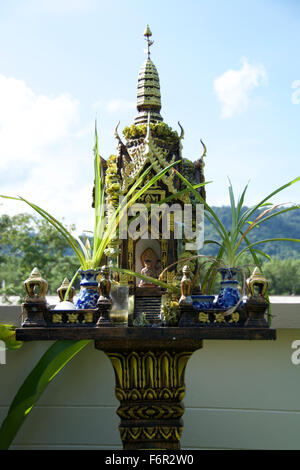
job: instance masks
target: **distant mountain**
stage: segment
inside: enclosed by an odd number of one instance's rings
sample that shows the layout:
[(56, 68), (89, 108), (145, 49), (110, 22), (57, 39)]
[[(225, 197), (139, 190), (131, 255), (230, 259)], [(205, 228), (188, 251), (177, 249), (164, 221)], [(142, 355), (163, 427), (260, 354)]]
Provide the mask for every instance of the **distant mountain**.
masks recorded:
[[(248, 237), (249, 241), (254, 242), (260, 240), (272, 238), (296, 238), (300, 239), (300, 209), (287, 212), (279, 215), (265, 222), (250, 232)], [(289, 258), (300, 258), (300, 243), (292, 242), (271, 242), (273, 243), (262, 244), (256, 247), (266, 252), (270, 257), (277, 257), (282, 259)], [(213, 209), (227, 229), (230, 230), (231, 224), (231, 210), (229, 206), (216, 207), (212, 206)], [(219, 236), (213, 226), (205, 218), (205, 239), (212, 239), (219, 240)], [(210, 244), (205, 246), (201, 253), (214, 256), (217, 250), (215, 245)], [(252, 223), (263, 210), (256, 212), (251, 219)], [(250, 225), (246, 224), (244, 230)], [(244, 212), (248, 207), (243, 207)]]

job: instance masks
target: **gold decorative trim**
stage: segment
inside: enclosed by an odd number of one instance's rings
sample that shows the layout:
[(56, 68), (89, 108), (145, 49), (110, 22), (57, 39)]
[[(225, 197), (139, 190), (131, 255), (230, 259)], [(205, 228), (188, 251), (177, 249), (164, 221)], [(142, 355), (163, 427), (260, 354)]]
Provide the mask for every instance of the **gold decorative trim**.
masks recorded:
[(119, 428), (122, 441), (152, 440), (153, 441), (180, 441), (183, 429), (183, 426), (162, 426), (140, 427), (135, 427), (129, 428), (120, 426)]

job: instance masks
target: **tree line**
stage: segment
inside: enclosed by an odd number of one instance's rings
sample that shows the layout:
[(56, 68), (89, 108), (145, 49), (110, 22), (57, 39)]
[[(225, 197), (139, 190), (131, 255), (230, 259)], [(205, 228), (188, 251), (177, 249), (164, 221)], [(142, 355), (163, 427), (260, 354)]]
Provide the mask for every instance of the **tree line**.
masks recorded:
[[(0, 292), (4, 300), (13, 295), (23, 298), (25, 293), (23, 283), (34, 267), (38, 267), (43, 276), (48, 282), (48, 293), (54, 295), (65, 277), (71, 279), (78, 268), (78, 261), (63, 238), (54, 228), (45, 221), (36, 216), (22, 213), (14, 216), (2, 215), (0, 219)], [(272, 261), (262, 259), (262, 269), (269, 282), (269, 295), (300, 295), (300, 244), (289, 242), (276, 242), (266, 246), (266, 250)], [(273, 218), (269, 222), (252, 231), (250, 241), (278, 237), (300, 238), (300, 211), (291, 211)], [(212, 207), (229, 231), (231, 223), (231, 214), (229, 206)], [(205, 238), (218, 240), (218, 236), (213, 227), (206, 220), (205, 225)], [(201, 253), (212, 256), (216, 254), (214, 245), (206, 245)], [(253, 261), (248, 257), (243, 260), (243, 264), (251, 269)], [(79, 288), (78, 278), (74, 287)]]
[(10, 295), (24, 297), (25, 292), (23, 283), (29, 276), (34, 267), (38, 267), (42, 275), (48, 281), (48, 294), (55, 294), (65, 277), (71, 279), (78, 268), (78, 261), (69, 248), (64, 239), (53, 227), (44, 220), (28, 214), (19, 214), (14, 216), (2, 215), (0, 218), (0, 284), (2, 297), (7, 300)]

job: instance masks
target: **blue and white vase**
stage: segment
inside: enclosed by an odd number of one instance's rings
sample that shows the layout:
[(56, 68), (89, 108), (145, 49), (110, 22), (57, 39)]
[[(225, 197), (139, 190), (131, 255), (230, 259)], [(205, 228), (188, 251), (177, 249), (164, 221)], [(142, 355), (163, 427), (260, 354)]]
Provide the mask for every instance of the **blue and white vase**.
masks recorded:
[(208, 310), (213, 308), (213, 304), (214, 302), (215, 296), (205, 295), (192, 295), (193, 307), (197, 310), (201, 311), (202, 310)]
[(221, 287), (219, 294), (217, 298), (215, 306), (222, 309), (228, 309), (234, 307), (239, 301), (241, 297), (241, 293), (239, 289), (239, 283), (237, 279), (238, 274), (240, 269), (234, 268), (220, 268), (218, 270), (222, 277), (222, 279), (220, 283)]
[(97, 277), (98, 277), (100, 273), (100, 269), (90, 269), (86, 270), (79, 270), (79, 274), (81, 275), (81, 279), (80, 286), (81, 287), (78, 298), (76, 304), (76, 309), (91, 309), (96, 308), (98, 299), (100, 294), (99, 292), (98, 285)]

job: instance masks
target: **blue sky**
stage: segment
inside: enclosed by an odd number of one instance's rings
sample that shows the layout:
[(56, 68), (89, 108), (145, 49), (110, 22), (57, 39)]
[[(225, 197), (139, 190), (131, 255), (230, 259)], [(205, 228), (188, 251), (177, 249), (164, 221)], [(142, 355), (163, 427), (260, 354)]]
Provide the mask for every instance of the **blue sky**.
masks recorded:
[[(188, 0), (116, 1), (88, 0), (1, 0), (0, 8), (0, 194), (20, 195), (40, 205), (60, 218), (64, 217), (67, 224), (75, 223), (79, 230), (92, 228), (93, 215), (90, 204), (93, 176), (93, 135), (94, 121), (97, 116), (101, 155), (106, 158), (115, 151), (116, 142), (112, 134), (119, 119), (121, 128), (134, 122), (135, 112), (137, 73), (145, 58), (143, 33), (147, 22), (152, 30), (154, 42), (150, 56), (159, 71), (162, 99), (162, 115), (166, 123), (177, 129), (179, 120), (185, 131), (183, 155), (195, 161), (201, 153), (200, 137), (207, 145), (206, 179), (214, 182), (207, 187), (208, 203), (217, 205), (228, 204), (227, 180), (229, 176), (238, 195), (250, 179), (247, 204), (253, 204), (277, 187), (299, 176), (300, 137), (299, 133), (300, 111), (300, 2), (296, 0)], [(300, 202), (300, 184), (282, 193), (274, 202)], [(28, 210), (21, 204), (6, 201), (0, 212), (14, 213)]]

